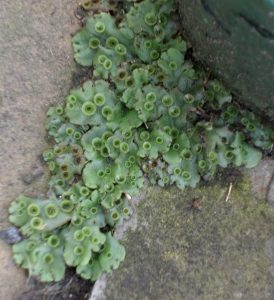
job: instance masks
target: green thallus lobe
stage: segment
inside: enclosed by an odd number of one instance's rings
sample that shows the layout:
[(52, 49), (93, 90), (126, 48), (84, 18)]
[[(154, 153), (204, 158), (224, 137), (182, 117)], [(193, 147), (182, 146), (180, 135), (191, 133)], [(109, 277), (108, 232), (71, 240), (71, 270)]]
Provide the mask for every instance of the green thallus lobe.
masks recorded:
[(235, 166), (255, 167), (262, 155), (260, 149), (271, 149), (274, 137), (273, 132), (262, 126), (254, 115), (235, 104), (227, 90), (216, 80), (204, 80), (209, 77), (204, 70), (195, 70), (190, 62), (185, 58), (186, 44), (178, 32), (176, 21), (176, 6), (174, 1), (146, 0), (137, 3), (127, 2), (120, 24), (110, 13), (96, 13), (86, 21), (85, 27), (72, 38), (75, 60), (82, 66), (91, 67), (92, 79), (84, 83), (82, 87), (72, 90), (65, 103), (49, 109), (47, 129), (49, 134), (55, 141), (55, 145), (42, 154), (52, 174), (49, 183), (51, 199), (47, 200), (36, 199), (20, 196), (10, 206), (10, 221), (20, 228), (27, 239), (13, 246), (16, 262), (44, 281), (57, 281), (63, 278), (66, 265), (75, 266), (78, 274), (84, 278), (94, 281), (103, 273), (117, 268), (125, 256), (125, 248), (111, 235), (114, 229), (132, 214), (129, 201), (143, 187), (145, 174), (151, 183), (163, 186), (173, 184), (182, 189), (188, 186), (194, 187), (205, 176), (213, 176), (218, 167)]

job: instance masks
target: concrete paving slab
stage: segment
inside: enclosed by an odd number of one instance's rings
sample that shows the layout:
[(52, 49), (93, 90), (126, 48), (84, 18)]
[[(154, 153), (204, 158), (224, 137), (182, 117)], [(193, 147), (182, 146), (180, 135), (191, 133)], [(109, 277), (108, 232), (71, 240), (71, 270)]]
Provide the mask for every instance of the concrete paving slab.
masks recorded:
[[(0, 78), (0, 198), (0, 231), (10, 225), (7, 220), (9, 203), (17, 196), (22, 193), (35, 196), (46, 193), (47, 187), (47, 172), (43, 167), (40, 159), (42, 151), (47, 147), (45, 125), (47, 108), (53, 103), (62, 102), (71, 85), (71, 78), (73, 63), (71, 48), (71, 33), (75, 32), (79, 25), (73, 14), (78, 3), (73, 0), (25, 0), (23, 1), (2, 1), (0, 13), (1, 26), (0, 37), (0, 63), (1, 67)], [(10, 247), (0, 240), (0, 261), (2, 267), (0, 271), (0, 299), (10, 300), (19, 298), (21, 293), (27, 288), (27, 279), (23, 271), (16, 267), (12, 261)]]
[[(200, 188), (190, 189), (182, 192), (175, 188), (164, 189), (148, 187), (145, 191), (141, 201), (134, 205), (137, 218), (118, 231), (118, 235), (121, 239), (127, 251), (126, 259), (119, 269), (110, 274), (105, 275), (95, 283), (90, 300), (159, 300), (218, 300), (223, 299), (260, 300), (271, 300), (274, 296), (273, 282), (274, 278), (274, 214), (266, 200), (262, 201), (266, 194), (265, 183), (266, 179), (270, 179), (269, 175), (273, 161), (262, 162), (262, 163), (247, 175), (233, 177), (224, 175), (221, 182), (216, 180)], [(193, 203), (198, 198), (200, 202), (200, 209), (194, 208)], [(229, 184), (232, 180), (232, 191), (228, 199)], [(254, 194), (254, 181), (256, 181), (257, 195)]]

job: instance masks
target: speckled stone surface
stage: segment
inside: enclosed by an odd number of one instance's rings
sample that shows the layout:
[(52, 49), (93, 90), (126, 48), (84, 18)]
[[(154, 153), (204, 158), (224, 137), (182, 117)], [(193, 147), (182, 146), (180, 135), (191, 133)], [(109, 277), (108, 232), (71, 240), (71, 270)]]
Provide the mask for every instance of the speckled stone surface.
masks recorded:
[[(76, 31), (79, 25), (73, 14), (78, 3), (73, 0), (49, 0), (45, 1), (35, 0), (1, 1), (0, 18), (1, 22), (0, 39), (0, 63), (1, 67), (0, 78), (0, 223), (0, 231), (9, 225), (7, 219), (7, 210), (10, 202), (21, 193), (35, 196), (46, 193), (47, 174), (42, 165), (40, 158), (42, 151), (47, 147), (45, 126), (46, 112), (49, 105), (63, 100), (71, 85), (71, 76), (74, 65), (71, 53), (71, 33)], [(0, 240), (0, 299), (11, 300), (18, 299), (20, 295), (26, 288), (27, 279), (22, 271), (15, 266), (11, 258), (10, 247)]]
[[(274, 169), (272, 160), (263, 161), (253, 170), (245, 171), (243, 176), (239, 175), (224, 174), (218, 179), (210, 183), (195, 189), (188, 189), (182, 192), (175, 188), (164, 189), (151, 187), (145, 190), (141, 200), (134, 204), (137, 216), (124, 227), (118, 230), (118, 234), (127, 250), (126, 259), (119, 269), (110, 274), (105, 275), (96, 282), (90, 300), (183, 300), (228, 300), (232, 299), (251, 300), (272, 300), (274, 296), (274, 213), (266, 200), (266, 194)], [(193, 209), (192, 204), (195, 198), (200, 199), (201, 209)], [(232, 183), (232, 191), (226, 202), (230, 183)]]
[(265, 159), (260, 162), (256, 168), (251, 169), (247, 170), (243, 170), (243, 171), (250, 179), (251, 185), (250, 185), (253, 195), (259, 199), (266, 199), (269, 203), (274, 209), (274, 190), (272, 190), (274, 187), (274, 160), (272, 159)]

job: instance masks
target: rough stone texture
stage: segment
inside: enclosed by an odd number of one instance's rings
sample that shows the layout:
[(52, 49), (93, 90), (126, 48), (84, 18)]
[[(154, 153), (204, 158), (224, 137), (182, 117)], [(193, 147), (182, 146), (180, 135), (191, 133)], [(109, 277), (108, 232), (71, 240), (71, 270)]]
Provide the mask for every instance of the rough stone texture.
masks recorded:
[(274, 176), (273, 176), (270, 184), (268, 188), (267, 195), (267, 200), (270, 206), (274, 209)]
[[(271, 300), (274, 296), (273, 282), (274, 278), (274, 214), (265, 201), (259, 201), (249, 189), (252, 185), (247, 176), (234, 178), (229, 175), (224, 175), (221, 180), (200, 188), (192, 189), (182, 192), (175, 188), (164, 189), (156, 188), (149, 188), (145, 191), (141, 201), (134, 205), (138, 216), (133, 222), (133, 227), (126, 230), (122, 239), (127, 251), (127, 255), (125, 261), (118, 270), (104, 276), (96, 283), (90, 300), (140, 300), (179, 300), (183, 299), (192, 300), (211, 300), (230, 299), (253, 300)], [(201, 202), (201, 210), (191, 208), (194, 198), (199, 198)], [(255, 170), (257, 178), (264, 176), (265, 169), (260, 166)], [(257, 187), (262, 193), (259, 198), (263, 198), (265, 194), (263, 188), (265, 182), (261, 181), (262, 185)], [(232, 191), (226, 203), (229, 182), (233, 183)]]
[(244, 169), (243, 171), (250, 179), (250, 185), (251, 191), (256, 198), (266, 200), (264, 199), (269, 200), (269, 196), (270, 197), (274, 196), (274, 192), (273, 195), (270, 190), (273, 184), (272, 180), (274, 175), (274, 160), (269, 159), (265, 159), (260, 162), (256, 168), (250, 169)]
[[(10, 202), (21, 193), (35, 196), (46, 193), (47, 174), (41, 163), (40, 157), (43, 150), (47, 147), (45, 126), (46, 112), (49, 105), (63, 100), (70, 86), (73, 63), (71, 52), (71, 33), (76, 31), (79, 25), (73, 14), (78, 1), (64, 0), (26, 0), (22, 1), (2, 1), (0, 13), (1, 26), (0, 37), (0, 63), (1, 67), (0, 78), (0, 203), (0, 230), (8, 227), (7, 210)], [(11, 258), (10, 247), (0, 240), (0, 260), (1, 264), (0, 277), (0, 299), (10, 300), (17, 299), (26, 288), (26, 278), (23, 272), (15, 266)]]
[(182, 26), (188, 39), (192, 44), (195, 58), (204, 64), (220, 78), (239, 96), (241, 101), (248, 107), (253, 107), (256, 111), (260, 111), (263, 117), (268, 116), (274, 121), (274, 84), (273, 86), (274, 77), (274, 0), (253, 1), (247, 0), (178, 0)]

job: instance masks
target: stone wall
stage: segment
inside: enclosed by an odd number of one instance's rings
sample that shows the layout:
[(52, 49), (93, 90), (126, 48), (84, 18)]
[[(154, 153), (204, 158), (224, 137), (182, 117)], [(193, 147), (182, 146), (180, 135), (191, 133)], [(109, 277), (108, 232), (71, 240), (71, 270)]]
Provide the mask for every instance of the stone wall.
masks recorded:
[(182, 26), (188, 39), (192, 44), (195, 58), (210, 68), (216, 76), (222, 78), (224, 82), (239, 98), (245, 105), (274, 120), (274, 0), (225, 0), (221, 1), (217, 0), (178, 0)]

